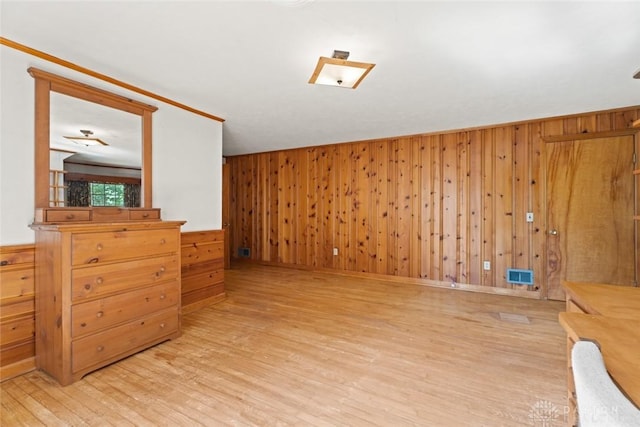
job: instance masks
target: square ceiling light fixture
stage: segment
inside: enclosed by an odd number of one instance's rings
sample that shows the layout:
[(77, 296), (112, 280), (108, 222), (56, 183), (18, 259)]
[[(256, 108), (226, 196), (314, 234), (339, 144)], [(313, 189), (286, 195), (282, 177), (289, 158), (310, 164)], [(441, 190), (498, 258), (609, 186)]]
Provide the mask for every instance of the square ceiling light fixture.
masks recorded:
[(92, 137), (93, 133), (91, 130), (79, 130), (84, 136), (62, 136), (65, 138), (70, 140), (75, 143), (79, 145), (87, 146), (108, 146), (109, 144), (96, 137)]
[(310, 84), (317, 84), (334, 86), (355, 89), (376, 64), (348, 61), (349, 52), (335, 50), (332, 58), (320, 57), (317, 65), (309, 81)]

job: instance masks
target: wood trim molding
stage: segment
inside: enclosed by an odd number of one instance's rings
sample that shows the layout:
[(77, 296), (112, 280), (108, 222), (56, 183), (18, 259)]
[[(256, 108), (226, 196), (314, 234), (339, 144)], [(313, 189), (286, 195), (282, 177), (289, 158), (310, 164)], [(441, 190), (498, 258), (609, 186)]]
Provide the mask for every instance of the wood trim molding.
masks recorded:
[(632, 125), (632, 127), (636, 128), (640, 128), (640, 119), (639, 119), (635, 121), (634, 121)]
[(158, 108), (154, 106), (147, 104), (101, 89), (44, 71), (30, 66), (27, 71), (32, 77), (49, 82), (50, 90), (56, 92), (114, 108), (128, 112), (137, 115), (142, 116), (145, 111), (155, 112)]
[(35, 357), (31, 357), (18, 361), (10, 365), (4, 366), (0, 366), (0, 381), (4, 381), (27, 373), (35, 370)]
[(137, 87), (100, 73), (46, 53), (0, 36), (0, 45), (4, 45), (22, 52), (56, 64), (84, 74), (103, 81), (162, 102), (190, 112), (222, 123), (226, 120), (165, 97)]
[(603, 138), (626, 136), (636, 135), (640, 130), (633, 128), (628, 128), (630, 129), (625, 129), (613, 131), (599, 132), (588, 132), (576, 134), (559, 135), (547, 136), (541, 136), (542, 140), (548, 143), (560, 142), (564, 141), (583, 140)]

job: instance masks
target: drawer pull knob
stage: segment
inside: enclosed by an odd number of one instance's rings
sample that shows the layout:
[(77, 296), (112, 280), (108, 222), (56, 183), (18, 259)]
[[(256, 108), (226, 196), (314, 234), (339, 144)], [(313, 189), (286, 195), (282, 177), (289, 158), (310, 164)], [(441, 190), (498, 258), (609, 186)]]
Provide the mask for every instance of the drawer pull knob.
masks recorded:
[(160, 300), (164, 300), (166, 297), (166, 295), (165, 294), (161, 294), (160, 296)]
[(86, 290), (90, 290), (91, 288), (91, 284), (85, 284), (84, 287)]
[(104, 314), (103, 311), (100, 311), (96, 313), (96, 317), (99, 318), (103, 317)]
[(96, 249), (99, 251), (101, 251), (103, 249), (103, 245), (99, 243), (99, 244), (96, 245)]
[(66, 214), (66, 219), (70, 219), (68, 220), (75, 218), (75, 215), (73, 214), (68, 214), (67, 216)]
[(161, 266), (160, 271), (161, 272), (165, 272), (166, 270), (167, 269), (163, 266)]
[(97, 352), (102, 352), (104, 350), (104, 346), (100, 345), (96, 348)]
[(161, 329), (165, 328), (165, 323), (162, 323), (159, 325)]
[(150, 215), (148, 213), (144, 213), (142, 216), (144, 218), (146, 218)]
[(161, 245), (162, 244), (165, 244), (166, 242), (166, 241), (164, 238), (160, 240)]
[(101, 285), (103, 282), (103, 278), (101, 277), (97, 277), (95, 281), (97, 283), (95, 284)]
[(89, 265), (90, 264), (99, 262), (99, 258), (98, 257), (94, 257), (88, 260)]
[(86, 327), (86, 323), (84, 322), (83, 322), (79, 325), (82, 327)]

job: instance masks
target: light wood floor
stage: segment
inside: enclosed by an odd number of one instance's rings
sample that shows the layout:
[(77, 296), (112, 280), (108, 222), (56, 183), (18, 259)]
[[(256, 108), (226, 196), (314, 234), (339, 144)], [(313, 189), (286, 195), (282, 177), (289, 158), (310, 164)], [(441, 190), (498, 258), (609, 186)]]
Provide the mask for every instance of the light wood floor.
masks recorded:
[[(562, 303), (474, 293), (269, 267), (243, 265), (225, 273), (228, 300), (183, 317), (183, 337), (160, 345), (88, 375), (73, 385), (61, 387), (43, 373), (35, 372), (1, 383), (1, 425), (140, 425), (371, 426), (536, 426), (537, 406), (553, 405), (557, 420), (546, 426), (561, 426), (566, 393), (565, 338), (557, 319)], [(499, 319), (499, 313), (526, 315), (530, 324)]]

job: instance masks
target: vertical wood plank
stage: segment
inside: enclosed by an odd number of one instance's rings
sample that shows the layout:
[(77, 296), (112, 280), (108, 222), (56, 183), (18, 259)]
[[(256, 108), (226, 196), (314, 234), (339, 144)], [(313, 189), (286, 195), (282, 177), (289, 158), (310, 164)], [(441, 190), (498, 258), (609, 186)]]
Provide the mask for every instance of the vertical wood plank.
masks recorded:
[(422, 211), (421, 206), (421, 198), (422, 194), (421, 189), (422, 166), (421, 162), (422, 140), (421, 136), (411, 137), (410, 143), (411, 155), (411, 169), (412, 173), (411, 180), (411, 223), (409, 269), (409, 277), (421, 277), (421, 261), (422, 256), (421, 249), (422, 234), (421, 233)]
[(280, 258), (279, 242), (280, 226), (281, 222), (280, 213), (280, 181), (279, 174), (280, 168), (279, 157), (279, 153), (275, 152), (269, 154), (269, 176), (270, 194), (269, 211), (270, 234), (269, 238), (270, 246), (270, 252), (269, 261), (278, 262), (282, 262)]
[(479, 131), (471, 131), (469, 134), (469, 225), (470, 235), (468, 240), (469, 250), (469, 272), (468, 283), (481, 283), (482, 261), (482, 235), (483, 201), (482, 180), (483, 172), (482, 168), (483, 164), (483, 148), (482, 133)]
[(513, 266), (513, 211), (513, 144), (513, 126), (499, 128), (495, 129), (495, 162), (494, 171), (495, 177), (494, 184), (495, 188), (494, 195), (495, 217), (494, 246), (494, 264), (493, 268), (496, 287), (510, 287), (506, 281), (506, 270)]
[(482, 261), (490, 261), (492, 268), (491, 270), (482, 270), (481, 284), (484, 286), (494, 286), (496, 285), (493, 273), (495, 261), (494, 255), (495, 225), (495, 203), (494, 199), (495, 187), (494, 183), (495, 175), (495, 152), (494, 129), (485, 129), (482, 131), (483, 149), (482, 179), (483, 209), (482, 240)]
[(444, 280), (442, 276), (442, 207), (443, 192), (442, 173), (442, 135), (432, 137), (431, 152), (431, 181), (433, 185), (432, 189), (431, 198), (433, 207), (432, 211), (433, 213), (431, 229), (431, 257), (432, 263), (430, 276), (434, 280)]
[(412, 199), (411, 191), (412, 187), (411, 148), (411, 138), (400, 138), (397, 144), (397, 190), (398, 194), (397, 203), (397, 270), (399, 276), (409, 277), (410, 272), (410, 252)]
[(457, 251), (457, 200), (458, 196), (457, 167), (457, 134), (448, 134), (442, 136), (442, 145), (441, 150), (442, 156), (441, 171), (442, 169), (441, 188), (441, 198), (442, 202), (441, 215), (442, 232), (441, 237), (441, 243), (442, 251), (440, 261), (442, 265), (442, 272), (439, 280), (443, 280), (449, 282), (458, 282), (456, 261)]
[(321, 148), (318, 147), (309, 149), (309, 184), (307, 226), (308, 233), (307, 246), (307, 265), (316, 267), (318, 259), (319, 239), (319, 229), (318, 220), (319, 212), (319, 199), (321, 186), (320, 181), (320, 174), (319, 161)]
[(376, 210), (377, 214), (376, 253), (376, 269), (373, 271), (380, 274), (390, 274), (388, 258), (389, 246), (389, 199), (390, 195), (388, 190), (390, 178), (389, 173), (389, 148), (386, 142), (379, 141), (374, 143), (375, 147), (374, 157), (377, 167), (377, 173)]
[[(513, 239), (513, 253), (512, 268), (529, 269), (530, 259), (530, 241), (529, 237), (532, 230), (532, 223), (526, 222), (526, 216), (529, 211), (529, 194), (528, 189), (529, 169), (529, 147), (528, 140), (529, 134), (528, 125), (524, 124), (514, 126), (514, 152), (513, 169), (514, 173), (513, 186), (513, 228), (514, 232)], [(511, 285), (516, 288), (528, 289), (527, 285)]]
[(382, 218), (379, 212), (379, 199), (378, 164), (376, 160), (376, 143), (372, 141), (368, 143), (368, 154), (367, 159), (369, 166), (369, 170), (367, 176), (368, 197), (370, 201), (368, 209), (369, 221), (369, 234), (367, 237), (367, 243), (368, 261), (367, 272), (376, 272), (378, 267), (378, 247), (377, 243), (378, 233), (378, 225)]
[(420, 228), (421, 242), (420, 277), (432, 279), (431, 275), (432, 255), (432, 246), (433, 242), (432, 235), (432, 230), (433, 218), (435, 214), (433, 210), (433, 182), (431, 178), (432, 163), (431, 158), (432, 152), (431, 145), (434, 138), (431, 136), (423, 136), (420, 141), (420, 166), (421, 164), (420, 190), (421, 198), (419, 207), (420, 211)]
[(388, 210), (389, 214), (388, 229), (388, 241), (387, 248), (388, 270), (390, 275), (398, 275), (398, 197), (398, 139), (393, 139), (389, 141), (388, 152), (388, 175), (389, 177), (387, 190), (389, 194), (388, 201)]
[(354, 197), (353, 205), (354, 219), (354, 226), (356, 231), (355, 250), (356, 263), (355, 268), (356, 271), (367, 271), (369, 265), (368, 242), (371, 230), (370, 226), (369, 205), (370, 196), (369, 177), (369, 143), (359, 143), (354, 145), (354, 189), (353, 193)]
[(297, 154), (298, 163), (295, 172), (297, 186), (296, 191), (297, 204), (296, 209), (296, 235), (295, 244), (296, 250), (295, 259), (295, 263), (299, 265), (305, 265), (307, 257), (308, 221), (308, 199), (310, 191), (308, 186), (310, 182), (308, 172), (308, 150), (300, 150)]
[(323, 239), (321, 259), (323, 267), (333, 267), (335, 263), (333, 252), (335, 231), (334, 230), (335, 224), (333, 211), (335, 203), (335, 198), (333, 189), (335, 188), (334, 179), (332, 148), (326, 146), (321, 153), (321, 171), (322, 176), (320, 193), (322, 214), (321, 216), (322, 224), (322, 235)]
[(352, 185), (351, 174), (351, 148), (346, 143), (339, 146), (341, 186), (340, 191), (340, 213), (341, 211), (340, 230), (339, 262), (343, 270), (350, 270), (351, 261), (350, 254), (351, 246), (352, 241), (350, 239), (352, 223), (351, 218)]
[(457, 281), (463, 283), (470, 283), (470, 275), (469, 271), (470, 259), (470, 242), (471, 230), (469, 226), (471, 222), (470, 215), (470, 180), (469, 137), (467, 132), (459, 132), (457, 135), (457, 173), (458, 189), (457, 212), (457, 238), (458, 254), (456, 258), (457, 270)]

